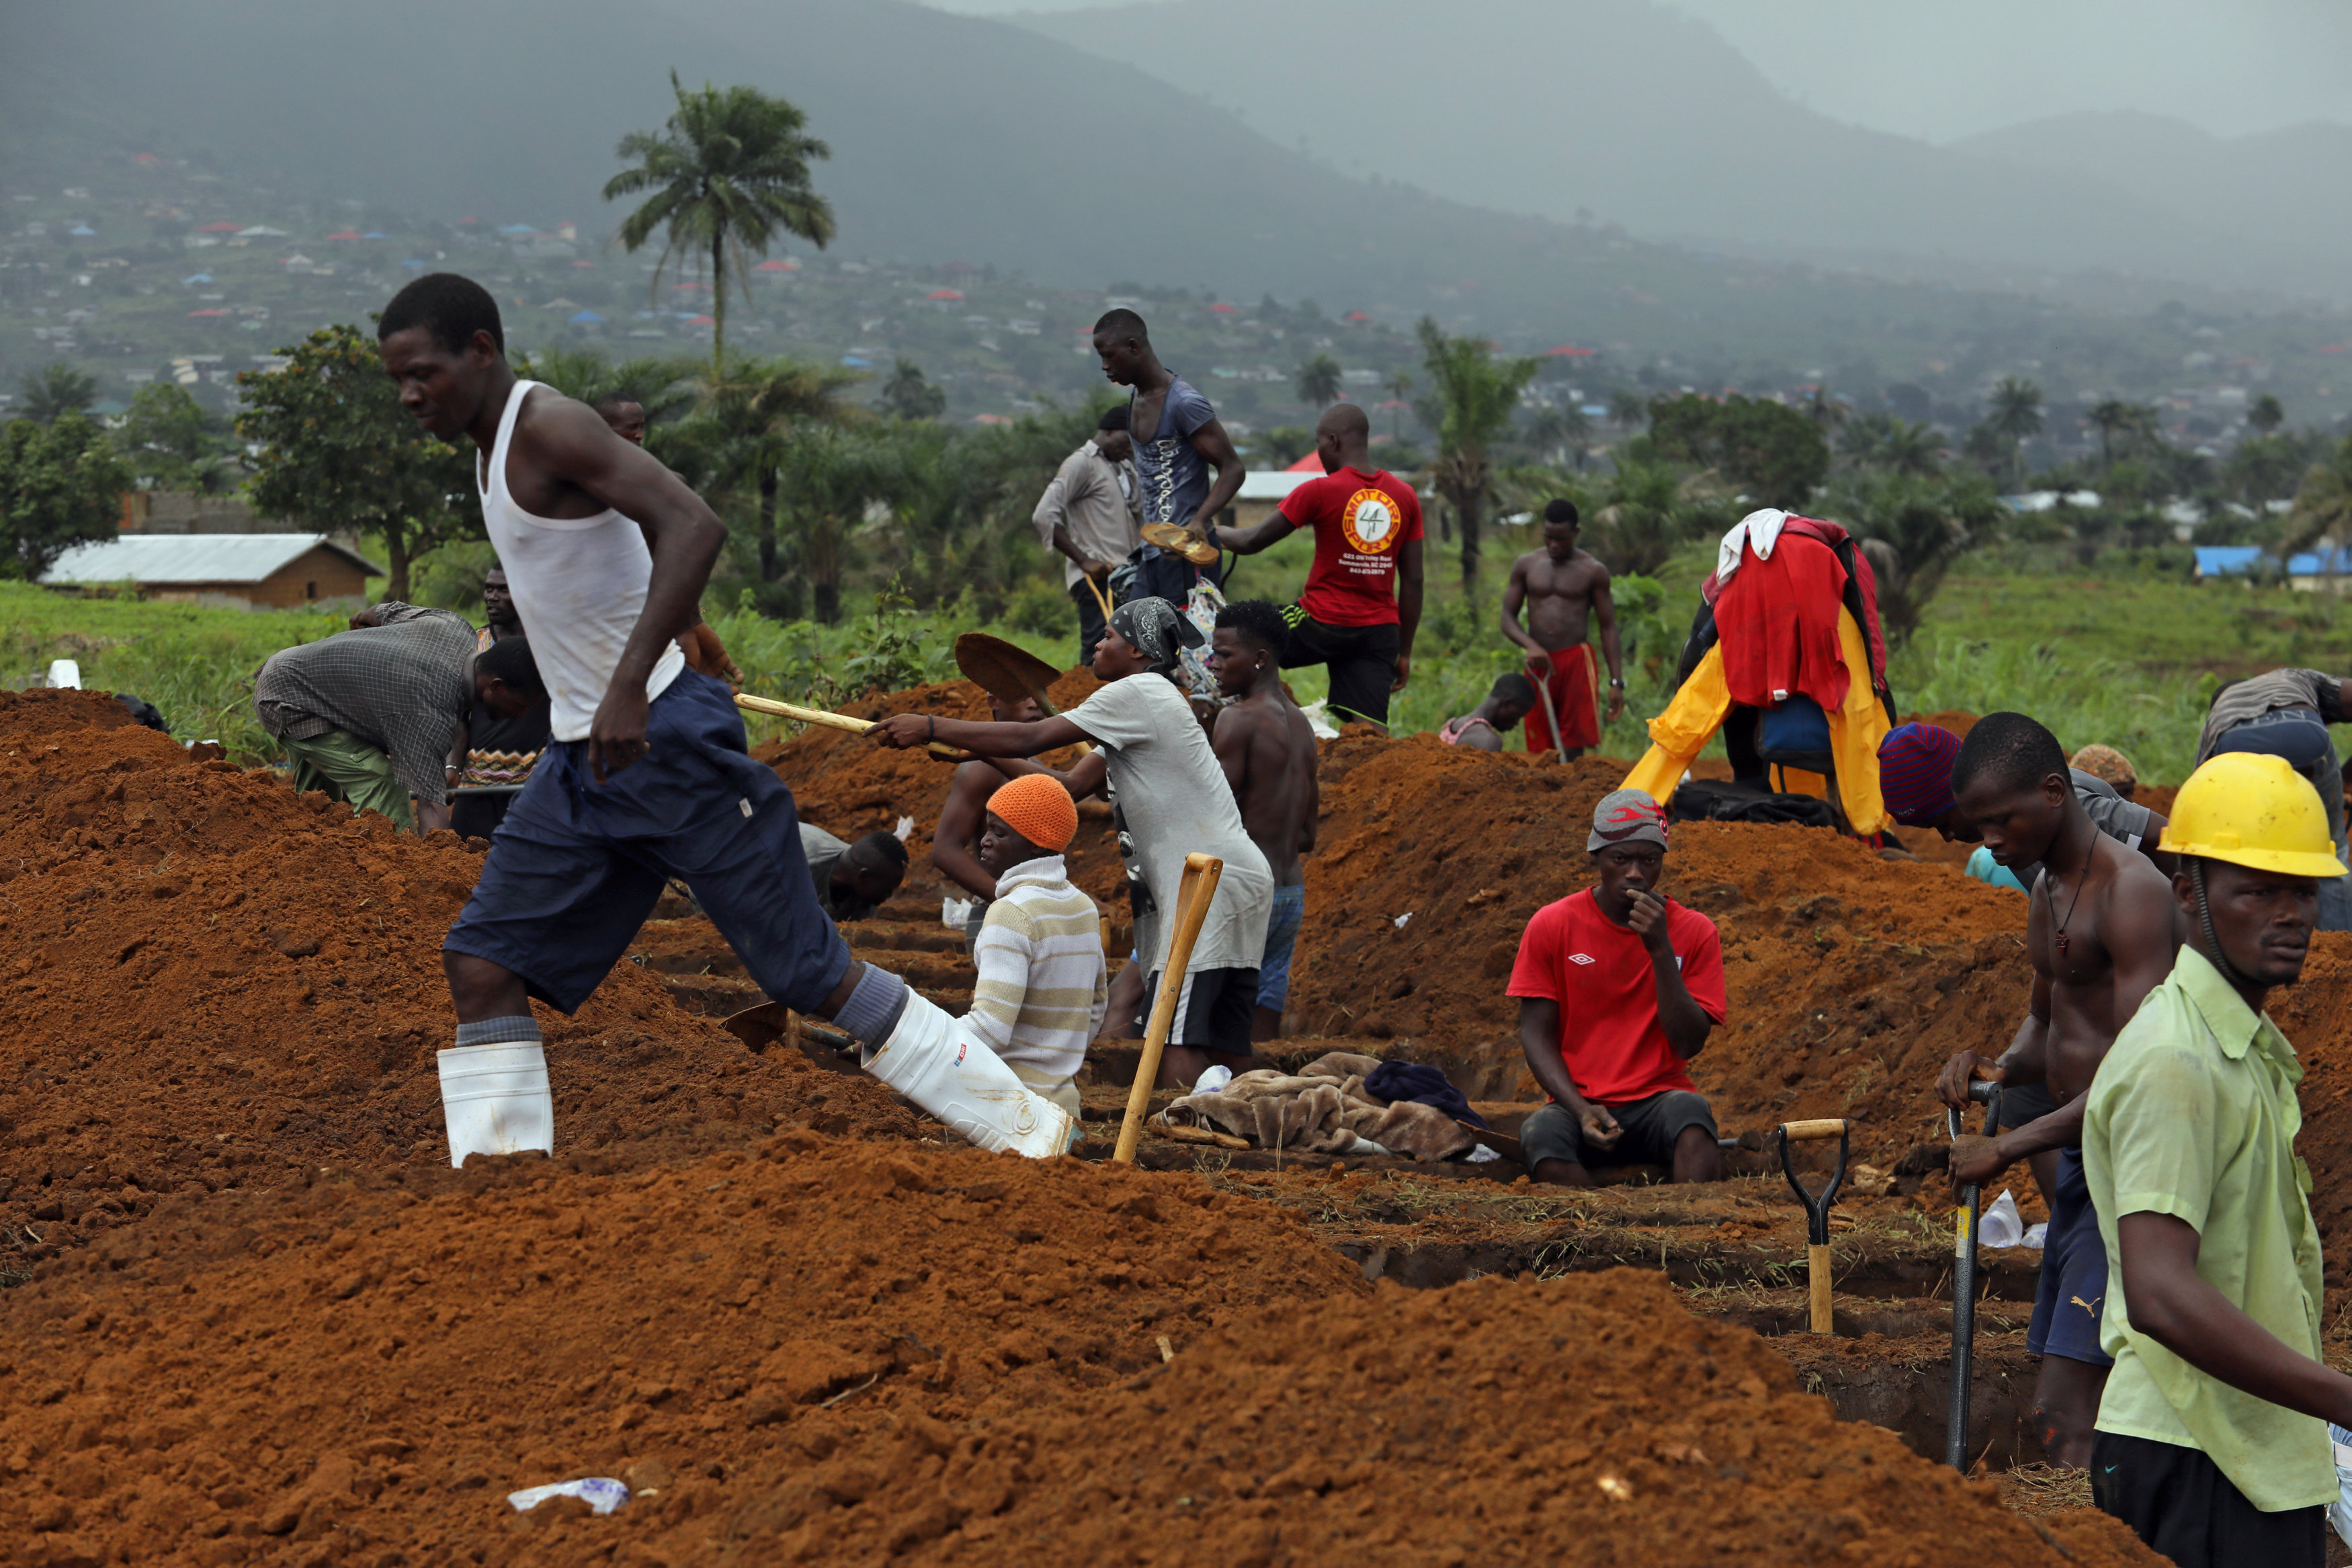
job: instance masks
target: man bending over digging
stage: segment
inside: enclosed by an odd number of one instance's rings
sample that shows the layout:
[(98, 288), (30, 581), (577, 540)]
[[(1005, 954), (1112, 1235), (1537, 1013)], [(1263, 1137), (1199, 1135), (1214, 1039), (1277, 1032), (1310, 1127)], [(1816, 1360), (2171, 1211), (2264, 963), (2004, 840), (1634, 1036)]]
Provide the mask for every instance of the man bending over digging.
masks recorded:
[(675, 640), (689, 627), (725, 529), (677, 476), (581, 403), (513, 374), (492, 297), (468, 278), (435, 273), (403, 287), (379, 319), (379, 350), (404, 409), (432, 434), (474, 442), (484, 517), (551, 703), (551, 743), (493, 841), (473, 894), (445, 942), (445, 966), (457, 1018), (456, 1048), (438, 1054), (453, 1165), (470, 1155), (552, 1150), (552, 1103), (533, 996), (570, 1014), (589, 997), (636, 934), (670, 877), (683, 880), (763, 990), (784, 1006), (829, 1019), (866, 1046), (867, 1068), (964, 1136), (987, 1147), (1057, 1155), (1066, 1145), (1071, 1120), (892, 974), (856, 960), (817, 904), (799, 840), (793, 799), (772, 770), (748, 756), (744, 728), (724, 682), (689, 669)]
[[(1226, 776), (1177, 683), (1180, 650), (1201, 643), (1199, 631), (1165, 600), (1139, 597), (1118, 607), (1096, 651), (1092, 669), (1107, 684), (1069, 713), (1030, 723), (987, 723), (904, 714), (886, 718), (870, 733), (877, 743), (895, 747), (919, 746), (934, 739), (992, 759), (1008, 777), (1044, 773), (1060, 779), (1075, 800), (1111, 785), (1121, 853), (1127, 859), (1138, 956), (1148, 975), (1145, 1013), (1167, 976), (1183, 863), (1189, 852), (1216, 856), (1223, 862), (1223, 874), (1186, 967), (1174, 980), (1181, 989), (1162, 1063), (1162, 1084), (1187, 1088), (1213, 1063), (1244, 1071), (1253, 1062), (1252, 1028), (1275, 883), (1266, 859), (1249, 835)], [(1021, 759), (1084, 740), (1099, 747), (1063, 774)]]
[(2084, 1098), (2120, 1029), (2173, 968), (2177, 946), (2171, 889), (2148, 859), (2100, 831), (2084, 807), (2059, 742), (2047, 728), (2021, 713), (1996, 713), (1980, 719), (1962, 743), (1951, 773), (1959, 812), (2001, 866), (2042, 868), (2030, 896), (2026, 945), (2034, 971), (2028, 1016), (1998, 1061), (1966, 1050), (1953, 1056), (1939, 1077), (1938, 1092), (1948, 1105), (1965, 1110), (1970, 1080), (2046, 1084), (2057, 1109), (1993, 1138), (1962, 1136), (1951, 1146), (1949, 1173), (1954, 1186), (1992, 1182), (2013, 1163), (2051, 1148), (2061, 1152), (2027, 1348), (2042, 1360), (2035, 1394), (2037, 1431), (2052, 1461), (2081, 1469), (2091, 1465), (2094, 1427), (2112, 1357), (2100, 1342), (2109, 1272), (2084, 1156)]
[(1666, 815), (1644, 791), (1621, 789), (1599, 801), (1587, 846), (1599, 878), (1594, 886), (1539, 909), (1526, 927), (1507, 990), (1519, 1000), (1519, 1031), (1526, 1061), (1551, 1102), (1528, 1118), (1519, 1134), (1530, 1176), (1538, 1183), (1592, 1186), (1589, 1165), (1668, 1165), (1676, 1182), (1715, 1181), (1722, 1175), (1717, 1125), (1685, 1067), (1727, 1013), (1720, 940), (1712, 920), (1658, 894), (1668, 844)]

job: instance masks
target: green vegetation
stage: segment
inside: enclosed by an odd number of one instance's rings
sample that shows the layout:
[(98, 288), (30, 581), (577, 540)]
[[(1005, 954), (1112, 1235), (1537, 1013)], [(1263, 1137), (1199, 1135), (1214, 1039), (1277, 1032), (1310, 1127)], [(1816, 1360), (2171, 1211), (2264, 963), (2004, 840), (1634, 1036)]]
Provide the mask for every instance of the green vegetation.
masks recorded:
[(48, 570), (59, 554), (75, 544), (114, 537), (123, 491), (130, 486), (130, 472), (103, 431), (82, 413), (69, 408), (46, 423), (27, 417), (0, 424), (0, 576), (33, 580)]

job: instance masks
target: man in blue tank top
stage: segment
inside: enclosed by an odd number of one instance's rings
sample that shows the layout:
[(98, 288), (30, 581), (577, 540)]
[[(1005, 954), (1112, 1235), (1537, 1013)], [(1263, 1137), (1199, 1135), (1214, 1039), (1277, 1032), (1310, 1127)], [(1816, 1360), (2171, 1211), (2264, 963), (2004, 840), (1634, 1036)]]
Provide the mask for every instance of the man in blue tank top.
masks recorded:
[(551, 700), (551, 742), (495, 838), (474, 894), (445, 942), (445, 965), (458, 1020), (456, 1049), (439, 1052), (443, 1098), (453, 1157), (552, 1149), (552, 1104), (532, 997), (575, 1012), (625, 951), (671, 877), (684, 882), (766, 993), (782, 1007), (831, 1019), (865, 1045), (866, 1067), (975, 1143), (1041, 1155), (1062, 1153), (1071, 1132), (1067, 1113), (1033, 1094), (982, 1045), (959, 1037), (952, 1019), (881, 968), (856, 960), (813, 894), (792, 796), (772, 769), (748, 756), (744, 728), (725, 683), (689, 668), (678, 651), (726, 533), (712, 511), (677, 476), (582, 403), (516, 376), (506, 359), (498, 307), (485, 289), (460, 276), (435, 273), (402, 288), (379, 319), (380, 352), (404, 409), (431, 434), (475, 443), (485, 520)]
[[(1213, 523), (1237, 495), (1245, 473), (1242, 461), (1207, 399), (1159, 361), (1141, 317), (1130, 309), (1114, 308), (1098, 319), (1092, 341), (1107, 380), (1132, 389), (1129, 429), (1141, 490), (1141, 523), (1173, 525), (1213, 544)], [(1141, 548), (1135, 593), (1139, 596), (1161, 598), (1182, 609), (1196, 580), (1222, 584), (1222, 558), (1204, 568), (1146, 542)]]

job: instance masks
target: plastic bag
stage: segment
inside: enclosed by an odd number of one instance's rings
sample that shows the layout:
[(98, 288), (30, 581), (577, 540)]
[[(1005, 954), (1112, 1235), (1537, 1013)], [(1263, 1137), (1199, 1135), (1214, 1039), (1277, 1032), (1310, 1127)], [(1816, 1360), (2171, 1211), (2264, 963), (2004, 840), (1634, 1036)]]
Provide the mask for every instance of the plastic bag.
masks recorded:
[(961, 933), (964, 930), (970, 917), (972, 906), (970, 901), (951, 899), (942, 899), (941, 924), (948, 928)]
[(2338, 1479), (2339, 1490), (2337, 1499), (2326, 1507), (2328, 1523), (2347, 1545), (2352, 1545), (2352, 1430), (2330, 1423), (2328, 1427), (2334, 1462)]
[(2015, 1247), (2022, 1242), (2025, 1232), (2024, 1226), (2011, 1192), (2005, 1189), (1992, 1203), (1983, 1208), (1979, 1218), (1978, 1241), (1980, 1247), (1994, 1248)]
[(627, 1500), (631, 1495), (628, 1486), (619, 1479), (598, 1477), (580, 1479), (527, 1489), (509, 1494), (508, 1500), (519, 1511), (528, 1511), (542, 1501), (560, 1496), (576, 1497), (587, 1501), (596, 1515), (610, 1514)]

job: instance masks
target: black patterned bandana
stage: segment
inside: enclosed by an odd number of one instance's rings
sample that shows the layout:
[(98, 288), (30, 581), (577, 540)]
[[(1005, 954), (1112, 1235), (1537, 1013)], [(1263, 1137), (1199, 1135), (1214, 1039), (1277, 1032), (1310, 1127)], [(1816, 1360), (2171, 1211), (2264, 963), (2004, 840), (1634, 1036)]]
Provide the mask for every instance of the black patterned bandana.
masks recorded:
[(1110, 616), (1110, 625), (1162, 674), (1176, 668), (1182, 650), (1202, 646), (1203, 640), (1197, 627), (1172, 604), (1156, 597), (1131, 600), (1118, 607)]

